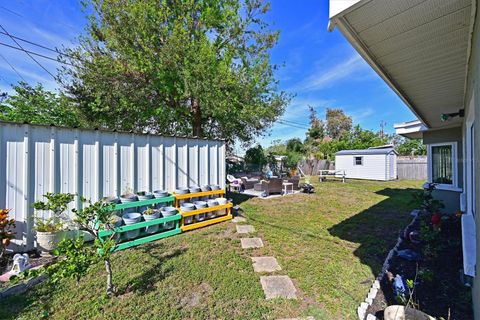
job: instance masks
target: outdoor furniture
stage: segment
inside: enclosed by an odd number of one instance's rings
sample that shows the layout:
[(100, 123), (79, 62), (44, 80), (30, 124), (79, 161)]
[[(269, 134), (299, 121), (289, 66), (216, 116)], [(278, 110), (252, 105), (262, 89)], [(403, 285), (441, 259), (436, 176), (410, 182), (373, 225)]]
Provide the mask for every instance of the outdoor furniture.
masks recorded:
[(230, 183), (229, 185), (230, 191), (240, 192), (241, 190), (241, 184), (235, 183)]
[(254, 185), (259, 182), (259, 179), (243, 177), (241, 179), (245, 188), (246, 189), (250, 189), (254, 188)]
[(263, 191), (263, 182), (265, 181), (261, 181), (261, 182), (254, 184), (254, 190), (257, 191)]
[(267, 181), (261, 181), (261, 182), (254, 185), (254, 190), (259, 191), (264, 191), (267, 196), (274, 193), (282, 193), (282, 188), (283, 180), (278, 178), (274, 178)]
[(292, 194), (294, 193), (293, 184), (294, 183), (287, 182), (283, 182), (282, 184), (283, 190), (283, 194), (284, 196), (288, 194), (288, 189), (289, 187)]
[(328, 176), (342, 178), (342, 182), (345, 183), (345, 181), (346, 175), (344, 170), (319, 170), (319, 182), (321, 182), (325, 181)]
[(299, 190), (299, 188), (300, 176), (294, 176), (290, 178), (289, 177), (288, 182), (293, 184), (293, 190)]

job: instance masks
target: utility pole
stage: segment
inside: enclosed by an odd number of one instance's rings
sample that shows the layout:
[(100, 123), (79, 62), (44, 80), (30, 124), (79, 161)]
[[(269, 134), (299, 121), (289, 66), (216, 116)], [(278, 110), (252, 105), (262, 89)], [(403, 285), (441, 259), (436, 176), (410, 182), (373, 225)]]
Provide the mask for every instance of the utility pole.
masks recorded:
[(387, 123), (383, 120), (381, 120), (380, 125), (380, 136), (383, 140), (384, 136), (384, 130)]

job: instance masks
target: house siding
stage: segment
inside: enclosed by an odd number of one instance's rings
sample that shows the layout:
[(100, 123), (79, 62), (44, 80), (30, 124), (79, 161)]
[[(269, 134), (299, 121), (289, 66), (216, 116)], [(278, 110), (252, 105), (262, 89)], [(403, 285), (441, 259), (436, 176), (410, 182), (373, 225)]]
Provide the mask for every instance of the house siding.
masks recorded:
[[(390, 174), (387, 174), (387, 158), (385, 154), (381, 154), (377, 155), (337, 155), (335, 159), (335, 166), (336, 170), (344, 170), (347, 178), (359, 179), (376, 180), (380, 180), (382, 181), (387, 180)], [(363, 165), (354, 165), (354, 156), (363, 156)]]
[[(480, 190), (480, 149), (479, 145), (480, 137), (480, 106), (478, 97), (480, 97), (480, 88), (479, 84), (480, 72), (480, 25), (479, 21), (480, 13), (480, 7), (477, 2), (476, 15), (476, 19), (473, 30), (471, 48), (470, 59), (467, 74), (467, 84), (465, 102), (465, 114), (468, 114), (469, 102), (474, 97), (476, 97), (474, 101), (474, 113), (476, 121), (474, 125), (476, 146), (475, 151), (475, 160), (474, 169), (476, 173), (475, 182), (476, 190)], [(480, 317), (480, 270), (478, 260), (480, 256), (480, 218), (478, 213), (480, 212), (480, 197), (476, 196), (475, 208), (477, 213), (475, 217), (476, 231), (476, 255), (477, 259), (476, 268), (476, 275), (472, 289), (473, 297), (473, 302), (474, 318), (478, 320)]]
[[(457, 186), (460, 190), (463, 188), (463, 154), (462, 127), (455, 127), (457, 128), (452, 128), (437, 130), (430, 130), (423, 133), (423, 140), (424, 144), (430, 144), (454, 142), (457, 142)], [(435, 198), (442, 200), (445, 205), (444, 212), (453, 213), (460, 210), (460, 202), (461, 190), (452, 191), (450, 190), (444, 190), (436, 189), (433, 194)]]

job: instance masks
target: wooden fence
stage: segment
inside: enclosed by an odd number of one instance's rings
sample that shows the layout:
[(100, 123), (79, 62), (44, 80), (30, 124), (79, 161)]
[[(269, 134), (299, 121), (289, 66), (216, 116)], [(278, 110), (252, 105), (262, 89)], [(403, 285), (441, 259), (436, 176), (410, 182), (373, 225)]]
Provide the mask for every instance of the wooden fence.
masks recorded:
[(400, 155), (397, 159), (397, 174), (399, 180), (427, 180), (427, 156), (420, 156), (410, 157), (406, 156), (400, 157)]
[(305, 160), (301, 160), (298, 164), (298, 166), (302, 171), (305, 175), (317, 175), (319, 174), (319, 170), (333, 170), (334, 168), (334, 162), (332, 161), (326, 160), (309, 159)]

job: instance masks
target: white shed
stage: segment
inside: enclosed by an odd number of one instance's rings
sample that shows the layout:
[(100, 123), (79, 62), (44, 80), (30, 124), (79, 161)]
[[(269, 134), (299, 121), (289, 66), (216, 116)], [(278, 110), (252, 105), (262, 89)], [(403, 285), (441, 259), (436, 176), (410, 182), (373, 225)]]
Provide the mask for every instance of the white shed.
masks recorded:
[(361, 150), (343, 150), (336, 153), (335, 162), (335, 171), (345, 171), (346, 178), (376, 180), (384, 181), (397, 179), (397, 152), (391, 147), (386, 148), (373, 148)]

